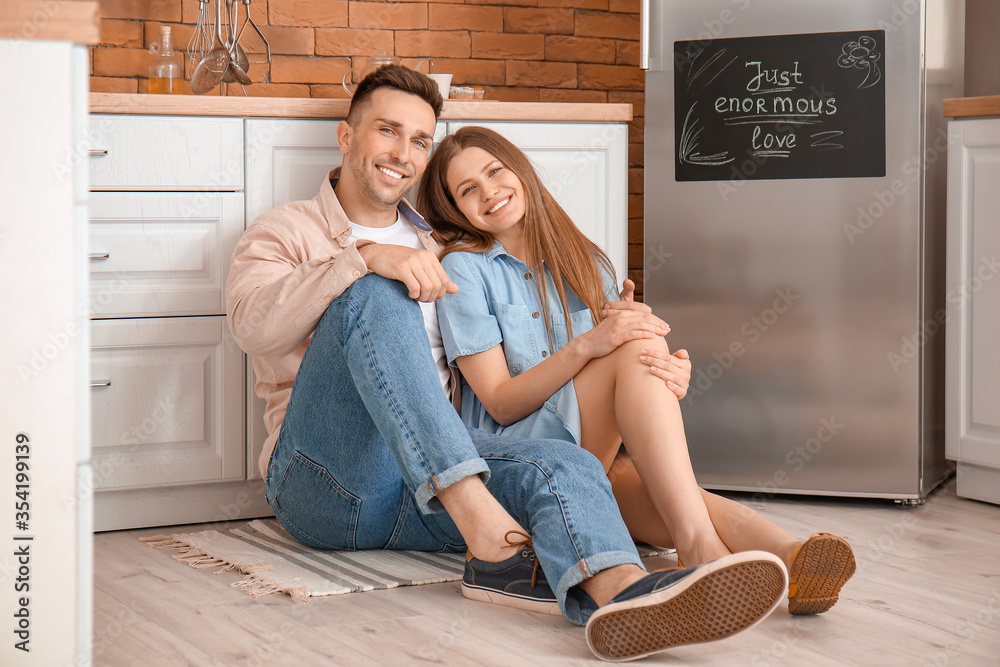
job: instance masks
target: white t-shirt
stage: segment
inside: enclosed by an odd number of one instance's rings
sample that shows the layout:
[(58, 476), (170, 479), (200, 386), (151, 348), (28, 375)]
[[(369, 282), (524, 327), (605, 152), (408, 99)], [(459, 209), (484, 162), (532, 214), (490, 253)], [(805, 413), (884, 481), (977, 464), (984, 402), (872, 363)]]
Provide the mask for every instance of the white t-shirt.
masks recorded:
[[(352, 236), (362, 239), (372, 240), (378, 243), (399, 245), (419, 249), (425, 249), (414, 227), (397, 213), (397, 220), (393, 225), (383, 228), (376, 228), (364, 226), (351, 222)], [(418, 302), (421, 308), (425, 326), (435, 364), (437, 368), (443, 389), (448, 392), (450, 381), (450, 373), (448, 368), (437, 316), (436, 303)]]

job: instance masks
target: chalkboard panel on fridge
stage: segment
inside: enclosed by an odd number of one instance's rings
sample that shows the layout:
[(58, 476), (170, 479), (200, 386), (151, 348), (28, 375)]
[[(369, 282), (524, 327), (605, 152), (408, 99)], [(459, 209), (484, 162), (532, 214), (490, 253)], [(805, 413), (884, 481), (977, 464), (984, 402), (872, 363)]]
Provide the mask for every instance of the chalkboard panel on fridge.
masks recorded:
[(785, 35), (675, 42), (675, 179), (679, 181), (878, 177), (885, 177), (885, 31), (869, 31)]

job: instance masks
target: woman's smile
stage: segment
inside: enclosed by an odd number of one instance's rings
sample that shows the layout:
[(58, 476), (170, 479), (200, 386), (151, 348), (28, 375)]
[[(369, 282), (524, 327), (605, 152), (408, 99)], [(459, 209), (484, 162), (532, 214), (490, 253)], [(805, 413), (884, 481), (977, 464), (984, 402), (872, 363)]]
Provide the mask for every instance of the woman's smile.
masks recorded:
[(508, 204), (511, 199), (511, 195), (509, 195), (496, 204), (485, 213), (490, 215), (496, 212), (503, 207)]

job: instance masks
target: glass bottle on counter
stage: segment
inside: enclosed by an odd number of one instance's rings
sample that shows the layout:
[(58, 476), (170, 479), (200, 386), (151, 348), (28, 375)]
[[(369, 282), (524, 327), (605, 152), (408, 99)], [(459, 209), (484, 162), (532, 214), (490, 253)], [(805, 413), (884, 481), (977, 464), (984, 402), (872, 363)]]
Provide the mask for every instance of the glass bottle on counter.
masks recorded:
[(149, 67), (149, 94), (183, 94), (183, 66), (180, 58), (172, 49), (171, 26), (161, 26), (161, 39), (159, 43), (152, 43), (149, 50), (152, 55)]

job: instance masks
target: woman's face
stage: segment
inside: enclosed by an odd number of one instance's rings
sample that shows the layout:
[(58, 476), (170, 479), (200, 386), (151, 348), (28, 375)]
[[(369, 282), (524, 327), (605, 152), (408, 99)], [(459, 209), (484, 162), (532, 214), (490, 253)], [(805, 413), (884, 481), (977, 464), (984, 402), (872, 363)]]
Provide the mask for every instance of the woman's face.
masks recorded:
[(525, 212), (524, 189), (520, 179), (493, 155), (477, 146), (461, 150), (451, 161), (446, 172), (447, 186), (460, 211), (474, 227), (490, 234), (507, 247), (504, 239), (518, 240), (522, 232)]

